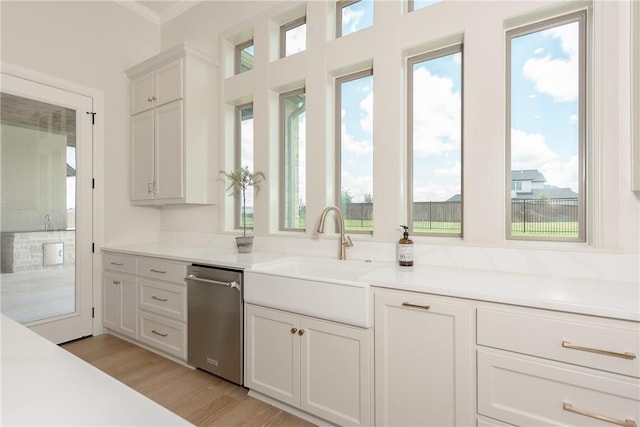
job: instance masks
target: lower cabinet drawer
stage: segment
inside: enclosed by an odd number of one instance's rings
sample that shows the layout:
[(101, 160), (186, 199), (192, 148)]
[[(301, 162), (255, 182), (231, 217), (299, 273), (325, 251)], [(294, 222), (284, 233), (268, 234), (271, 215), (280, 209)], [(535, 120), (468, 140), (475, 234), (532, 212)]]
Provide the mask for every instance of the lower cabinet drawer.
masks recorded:
[(186, 326), (184, 323), (161, 317), (153, 314), (139, 311), (139, 340), (144, 343), (159, 349), (165, 352), (186, 360), (186, 340), (187, 336), (186, 331)]
[(139, 284), (140, 288), (139, 293), (139, 307), (144, 310), (152, 312), (176, 319), (177, 320), (186, 321), (187, 313), (186, 290), (186, 286), (140, 279)]
[(638, 379), (550, 361), (488, 349), (478, 349), (477, 359), (478, 367), (478, 414), (500, 420), (515, 425), (603, 425), (624, 425), (633, 426), (640, 421), (640, 383)]

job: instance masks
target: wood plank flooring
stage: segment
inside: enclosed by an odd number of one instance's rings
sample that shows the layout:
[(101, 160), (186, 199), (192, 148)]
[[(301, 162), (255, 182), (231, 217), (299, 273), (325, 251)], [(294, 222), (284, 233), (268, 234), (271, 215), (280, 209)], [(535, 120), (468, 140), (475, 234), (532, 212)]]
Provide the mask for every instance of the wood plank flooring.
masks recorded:
[(306, 427), (314, 425), (277, 408), (248, 396), (246, 389), (199, 370), (193, 370), (111, 335), (105, 334), (63, 344), (63, 348), (194, 424), (198, 426), (269, 426)]

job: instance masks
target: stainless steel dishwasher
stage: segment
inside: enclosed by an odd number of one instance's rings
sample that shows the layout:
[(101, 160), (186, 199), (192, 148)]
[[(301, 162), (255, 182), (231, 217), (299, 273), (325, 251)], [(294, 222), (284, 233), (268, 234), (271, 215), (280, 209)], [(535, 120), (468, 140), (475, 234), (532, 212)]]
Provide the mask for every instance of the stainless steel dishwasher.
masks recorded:
[(188, 363), (191, 365), (241, 385), (243, 381), (243, 294), (242, 289), (243, 275), (241, 271), (195, 264), (187, 268), (188, 326)]

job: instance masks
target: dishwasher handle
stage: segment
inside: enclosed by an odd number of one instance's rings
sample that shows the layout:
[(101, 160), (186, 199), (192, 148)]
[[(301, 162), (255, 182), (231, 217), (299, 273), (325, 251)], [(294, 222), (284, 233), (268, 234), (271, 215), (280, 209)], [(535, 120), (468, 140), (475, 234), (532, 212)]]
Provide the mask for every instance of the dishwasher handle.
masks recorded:
[(197, 276), (194, 274), (188, 274), (185, 278), (186, 280), (190, 280), (221, 286), (223, 286), (240, 290), (240, 285), (236, 282), (235, 281), (229, 282), (225, 282), (208, 279), (201, 278)]

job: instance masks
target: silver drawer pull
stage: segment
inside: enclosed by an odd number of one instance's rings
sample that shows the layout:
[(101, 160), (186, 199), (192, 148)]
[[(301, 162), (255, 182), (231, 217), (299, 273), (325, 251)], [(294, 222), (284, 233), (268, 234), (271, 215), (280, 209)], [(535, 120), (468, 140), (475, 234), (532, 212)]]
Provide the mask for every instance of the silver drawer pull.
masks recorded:
[(150, 297), (153, 299), (158, 301), (165, 302), (169, 300), (166, 298), (161, 298), (154, 295), (154, 296)]
[(168, 335), (167, 333), (156, 331), (158, 330), (152, 330), (152, 334), (153, 333), (162, 337), (167, 337)]
[(628, 352), (623, 353), (606, 350), (598, 349), (574, 344), (568, 341), (564, 340), (562, 343), (562, 347), (565, 348), (577, 350), (605, 355), (615, 357), (631, 360), (633, 360), (637, 357), (634, 353)]
[(150, 269), (151, 272), (162, 274), (166, 274), (168, 272), (166, 271), (154, 269)]
[(110, 262), (111, 265), (118, 266), (124, 266), (124, 263)]
[(565, 402), (563, 405), (563, 410), (581, 415), (592, 418), (602, 421), (614, 424), (625, 427), (638, 427), (635, 421), (630, 419), (620, 420), (606, 416), (587, 411), (581, 409), (575, 408), (570, 404)]
[(427, 310), (428, 310), (432, 307), (429, 305), (422, 305), (414, 304), (406, 302), (404, 302), (403, 301), (402, 306), (406, 307), (417, 308)]

